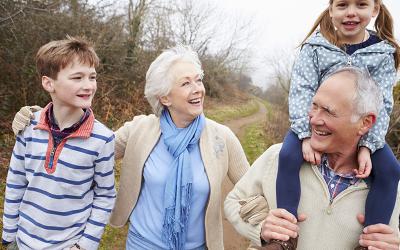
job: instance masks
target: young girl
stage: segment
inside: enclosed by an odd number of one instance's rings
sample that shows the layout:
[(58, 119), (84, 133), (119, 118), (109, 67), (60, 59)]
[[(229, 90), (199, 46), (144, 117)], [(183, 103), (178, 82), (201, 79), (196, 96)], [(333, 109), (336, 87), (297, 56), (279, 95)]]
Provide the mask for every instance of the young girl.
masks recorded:
[[(371, 176), (370, 188), (365, 207), (365, 226), (380, 223), (388, 224), (394, 207), (400, 173), (400, 167), (398, 162), (389, 147), (385, 143), (385, 138), (393, 105), (392, 91), (400, 58), (400, 49), (393, 36), (393, 23), (391, 15), (381, 0), (329, 0), (329, 6), (320, 16), (303, 42), (299, 57), (294, 65), (289, 97), (289, 112), (291, 124), (291, 129), (285, 137), (279, 157), (279, 167), (276, 188), (278, 208), (284, 208), (297, 217), (297, 210), (300, 198), (300, 188), (299, 171), (304, 159), (314, 164), (321, 164), (321, 153), (313, 150), (310, 145), (311, 132), (309, 123), (308, 112), (312, 99), (324, 77), (341, 65), (350, 65), (366, 68), (379, 86), (384, 96), (384, 107), (380, 112), (376, 123), (369, 133), (360, 140), (358, 155), (359, 168), (355, 174), (355, 178), (364, 178), (369, 176), (372, 166), (374, 166)], [(268, 244), (266, 249), (289, 249), (284, 247), (292, 244), (297, 239), (289, 239), (289, 242), (273, 241)], [(343, 188), (337, 183), (329, 187), (331, 201)], [(365, 29), (373, 17), (377, 17), (375, 24), (376, 33)], [(359, 246), (355, 249), (368, 249)], [(319, 31), (313, 34), (319, 25)]]

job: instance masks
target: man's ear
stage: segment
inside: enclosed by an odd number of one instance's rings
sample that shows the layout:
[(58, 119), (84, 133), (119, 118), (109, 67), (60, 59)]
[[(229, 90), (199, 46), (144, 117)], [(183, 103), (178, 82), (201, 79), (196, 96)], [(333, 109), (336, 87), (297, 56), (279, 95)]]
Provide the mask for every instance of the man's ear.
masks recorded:
[(171, 105), (171, 102), (169, 97), (167, 96), (161, 96), (163, 97), (159, 97), (159, 99), (161, 103), (162, 104), (167, 107)]
[(361, 126), (359, 130), (359, 133), (361, 136), (367, 133), (372, 127), (375, 124), (377, 116), (373, 113), (369, 113), (365, 115), (361, 118)]
[(54, 92), (54, 80), (51, 78), (47, 76), (42, 76), (42, 85), (43, 87), (47, 92), (52, 93)]

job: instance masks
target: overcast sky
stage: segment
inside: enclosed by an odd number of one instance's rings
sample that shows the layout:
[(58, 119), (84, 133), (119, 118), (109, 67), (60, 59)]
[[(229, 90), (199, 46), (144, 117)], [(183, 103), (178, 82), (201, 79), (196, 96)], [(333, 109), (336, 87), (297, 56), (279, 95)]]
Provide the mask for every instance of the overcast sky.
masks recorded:
[[(253, 80), (259, 85), (265, 85), (267, 80), (267, 71), (262, 63), (264, 58), (273, 56), (274, 53), (278, 52), (295, 50), (297, 45), (301, 42), (310, 29), (312, 25), (321, 12), (328, 6), (328, 0), (294, 0), (290, 1), (286, 0), (208, 0), (230, 14), (247, 18), (252, 18), (254, 27), (257, 32), (254, 43), (255, 53), (258, 58), (253, 60), (255, 69), (252, 75)], [(398, 41), (400, 41), (400, 0), (382, 0), (388, 8), (394, 18), (395, 36)]]

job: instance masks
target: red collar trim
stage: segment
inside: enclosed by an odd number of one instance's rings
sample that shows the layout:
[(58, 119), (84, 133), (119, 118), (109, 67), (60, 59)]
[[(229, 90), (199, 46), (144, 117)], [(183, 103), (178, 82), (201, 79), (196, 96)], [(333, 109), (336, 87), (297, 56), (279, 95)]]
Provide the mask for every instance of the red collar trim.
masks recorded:
[[(89, 138), (91, 133), (93, 129), (94, 123), (95, 118), (92, 110), (89, 111), (91, 111), (89, 117), (81, 124), (77, 130), (68, 136), (68, 138), (77, 137)], [(38, 129), (50, 131), (50, 126), (46, 118), (46, 113), (49, 108), (52, 104), (51, 102), (45, 106), (42, 110), (40, 116), (39, 122), (38, 123), (34, 128), (34, 129)]]

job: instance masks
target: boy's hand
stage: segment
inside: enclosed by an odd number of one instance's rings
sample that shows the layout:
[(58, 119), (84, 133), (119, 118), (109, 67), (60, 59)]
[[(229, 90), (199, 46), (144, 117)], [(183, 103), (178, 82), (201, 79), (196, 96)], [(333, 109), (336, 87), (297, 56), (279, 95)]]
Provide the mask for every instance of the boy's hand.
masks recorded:
[(72, 250), (86, 250), (78, 245), (77, 247), (76, 244), (75, 244), (69, 249)]
[(12, 123), (12, 128), (15, 135), (17, 135), (27, 127), (30, 123), (31, 119), (35, 118), (34, 117), (33, 112), (35, 112), (41, 109), (43, 109), (39, 106), (24, 106), (16, 114)]
[(303, 157), (305, 161), (312, 163), (310, 164), (319, 165), (321, 162), (321, 153), (317, 151), (314, 150), (311, 146), (310, 142), (310, 138), (305, 138), (307, 139), (303, 139), (302, 143), (302, 147)]
[(360, 147), (359, 151), (358, 152), (358, 160), (359, 168), (354, 170), (355, 173), (357, 178), (366, 178), (370, 175), (372, 167), (372, 164), (370, 154), (370, 150), (366, 147)]

